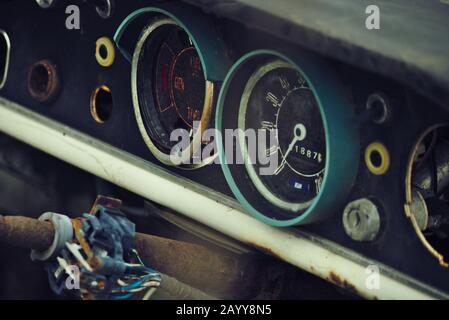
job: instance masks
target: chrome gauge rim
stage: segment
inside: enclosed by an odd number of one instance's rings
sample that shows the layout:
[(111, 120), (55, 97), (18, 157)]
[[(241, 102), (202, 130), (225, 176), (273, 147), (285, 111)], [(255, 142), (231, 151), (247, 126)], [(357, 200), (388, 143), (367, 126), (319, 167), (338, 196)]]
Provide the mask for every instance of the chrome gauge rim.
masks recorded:
[(218, 155), (216, 153), (200, 161), (199, 163), (187, 163), (192, 161), (192, 156), (199, 150), (201, 150), (203, 131), (207, 129), (210, 122), (213, 107), (214, 93), (214, 83), (206, 79), (204, 88), (205, 96), (201, 119), (201, 130), (197, 130), (193, 135), (190, 143), (188, 147), (176, 156), (166, 153), (159, 149), (148, 132), (145, 123), (142, 113), (139, 101), (138, 84), (139, 60), (145, 44), (162, 26), (176, 26), (185, 31), (183, 27), (178, 24), (174, 19), (168, 17), (160, 16), (144, 29), (136, 45), (132, 60), (131, 79), (132, 99), (135, 116), (139, 130), (144, 141), (153, 155), (162, 163), (169, 166), (175, 166), (184, 169), (196, 169), (213, 162)]

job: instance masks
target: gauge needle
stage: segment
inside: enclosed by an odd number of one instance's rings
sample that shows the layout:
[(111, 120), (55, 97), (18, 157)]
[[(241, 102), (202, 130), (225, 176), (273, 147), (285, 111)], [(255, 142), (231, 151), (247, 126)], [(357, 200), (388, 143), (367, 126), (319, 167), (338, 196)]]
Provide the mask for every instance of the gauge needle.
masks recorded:
[(284, 155), (281, 163), (277, 168), (274, 173), (274, 175), (278, 175), (283, 169), (287, 160), (287, 158), (289, 154), (293, 149), (296, 143), (300, 141), (303, 141), (306, 137), (307, 132), (306, 127), (301, 123), (297, 123), (293, 129), (293, 133), (294, 135), (293, 139), (289, 145), (288, 149)]

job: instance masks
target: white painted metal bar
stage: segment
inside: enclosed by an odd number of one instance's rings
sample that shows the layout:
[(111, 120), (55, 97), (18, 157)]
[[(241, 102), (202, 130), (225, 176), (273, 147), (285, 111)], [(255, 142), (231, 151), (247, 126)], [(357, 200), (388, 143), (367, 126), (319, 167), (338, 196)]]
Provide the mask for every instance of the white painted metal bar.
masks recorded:
[[(170, 208), (235, 239), (262, 249), (293, 265), (312, 273), (322, 278), (357, 292), (362, 297), (374, 299), (415, 299), (448, 298), (448, 295), (387, 267), (381, 265), (342, 247), (302, 231), (275, 228), (264, 224), (251, 217), (195, 183), (174, 175), (157, 166), (47, 118), (37, 114), (13, 102), (0, 97), (0, 130), (7, 134), (71, 164), (153, 201)], [(374, 263), (380, 267), (379, 287), (372, 289), (366, 285), (370, 278), (366, 268)]]

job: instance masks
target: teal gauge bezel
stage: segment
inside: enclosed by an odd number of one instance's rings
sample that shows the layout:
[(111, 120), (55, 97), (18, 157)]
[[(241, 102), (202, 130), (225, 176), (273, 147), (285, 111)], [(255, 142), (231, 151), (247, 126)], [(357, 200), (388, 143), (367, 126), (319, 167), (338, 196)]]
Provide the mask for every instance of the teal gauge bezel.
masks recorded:
[(217, 148), (223, 173), (230, 188), (236, 198), (249, 213), (261, 221), (270, 225), (278, 227), (284, 227), (315, 222), (323, 219), (335, 212), (346, 198), (351, 190), (357, 174), (360, 160), (360, 144), (357, 129), (354, 122), (353, 108), (340, 81), (326, 61), (307, 52), (297, 50), (288, 56), (283, 53), (267, 49), (263, 49), (250, 52), (241, 57), (231, 68), (225, 79), (220, 92), (216, 111), (215, 126), (219, 133), (223, 136), (223, 118), (228, 90), (236, 75), (247, 63), (256, 58), (279, 59), (286, 61), (298, 70), (308, 83), (310, 88), (314, 94), (321, 113), (325, 131), (326, 147), (326, 160), (324, 177), (321, 190), (311, 205), (303, 212), (299, 213), (296, 217), (285, 219), (274, 218), (256, 209), (243, 194), (232, 174), (228, 163), (227, 163), (222, 139), (217, 139)]
[(128, 52), (120, 45), (120, 41), (128, 26), (137, 18), (145, 14), (160, 14), (170, 18), (189, 35), (199, 55), (202, 65), (206, 80), (215, 81), (223, 81), (231, 65), (231, 61), (227, 54), (223, 42), (218, 35), (213, 21), (191, 6), (183, 3), (162, 3), (153, 6), (139, 9), (131, 13), (121, 22), (114, 35), (113, 39), (117, 47), (124, 57), (131, 63), (132, 58), (132, 54)]

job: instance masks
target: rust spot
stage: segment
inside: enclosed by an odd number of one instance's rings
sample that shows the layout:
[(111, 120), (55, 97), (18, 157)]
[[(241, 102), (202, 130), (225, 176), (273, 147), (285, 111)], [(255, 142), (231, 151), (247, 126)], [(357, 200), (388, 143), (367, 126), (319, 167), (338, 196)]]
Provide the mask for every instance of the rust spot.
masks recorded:
[[(327, 280), (353, 293), (359, 295), (357, 288), (351, 283), (337, 274), (336, 272), (332, 271), (331, 271)], [(271, 249), (269, 248), (263, 247), (255, 243), (250, 242), (246, 242), (246, 244), (251, 246), (255, 248), (260, 251), (265, 253), (282, 260), (282, 258)], [(314, 273), (315, 275), (316, 269), (312, 266), (310, 266), (310, 272)]]
[(333, 271), (331, 271), (329, 275), (329, 280), (339, 286), (343, 288), (356, 294), (358, 294), (358, 292), (356, 288), (353, 284), (349, 282)]
[(277, 254), (270, 248), (263, 247), (255, 243), (250, 242), (246, 242), (244, 243), (252, 247), (253, 247), (258, 250), (269, 255), (279, 259), (282, 260), (283, 260), (283, 258)]
[(57, 70), (56, 66), (50, 61), (45, 59), (35, 63), (30, 67), (28, 75), (28, 90), (31, 96), (38, 101), (43, 102), (49, 101), (57, 95), (59, 91), (60, 87), (60, 81)]

